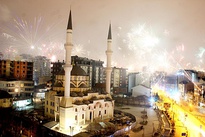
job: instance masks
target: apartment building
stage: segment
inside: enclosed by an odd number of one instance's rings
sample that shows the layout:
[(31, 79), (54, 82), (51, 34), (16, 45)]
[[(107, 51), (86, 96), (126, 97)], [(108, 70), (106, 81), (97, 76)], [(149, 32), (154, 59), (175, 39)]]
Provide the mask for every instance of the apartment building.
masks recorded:
[(33, 62), (21, 61), (4, 60), (0, 60), (0, 78), (6, 79), (10, 78), (20, 80), (32, 80), (33, 78)]
[(44, 56), (36, 56), (36, 58), (35, 56), (33, 60), (34, 64), (33, 66), (34, 68), (33, 75), (34, 85), (44, 84), (43, 83), (47, 81), (41, 81), (41, 80), (46, 78), (47, 77), (51, 77), (51, 64), (50, 59), (48, 59)]
[(31, 103), (32, 103), (33, 92), (34, 88), (33, 79), (33, 62), (21, 61), (4, 60), (0, 60), (0, 90), (4, 90), (7, 91), (11, 96), (12, 94), (13, 102), (14, 106), (18, 107), (22, 107)]

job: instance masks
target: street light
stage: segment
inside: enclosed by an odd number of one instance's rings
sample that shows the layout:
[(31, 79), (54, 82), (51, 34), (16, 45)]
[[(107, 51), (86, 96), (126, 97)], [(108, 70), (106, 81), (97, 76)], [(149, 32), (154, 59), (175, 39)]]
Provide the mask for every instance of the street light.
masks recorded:
[(189, 103), (189, 111), (192, 112), (192, 105), (193, 104)]

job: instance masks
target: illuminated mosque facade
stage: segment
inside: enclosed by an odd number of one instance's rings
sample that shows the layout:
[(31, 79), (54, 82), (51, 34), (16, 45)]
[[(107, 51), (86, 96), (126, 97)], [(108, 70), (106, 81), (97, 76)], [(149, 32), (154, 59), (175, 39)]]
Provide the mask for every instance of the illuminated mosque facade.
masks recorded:
[(51, 117), (55, 118), (56, 125), (49, 128), (51, 129), (65, 134), (72, 135), (77, 134), (76, 130), (83, 125), (93, 122), (96, 120), (100, 120), (112, 118), (114, 113), (114, 101), (110, 95), (111, 75), (112, 68), (111, 67), (112, 45), (111, 24), (109, 27), (107, 43), (107, 48), (106, 52), (107, 57), (106, 76), (106, 92), (100, 93), (93, 91), (92, 90), (89, 84), (89, 77), (84, 70), (80, 67), (76, 65), (72, 65), (71, 58), (71, 52), (73, 47), (72, 38), (72, 16), (70, 11), (68, 23), (67, 28), (66, 39), (66, 43), (64, 44), (66, 53), (64, 69), (63, 69), (57, 74), (54, 86), (52, 90), (46, 93), (45, 100), (45, 115)]

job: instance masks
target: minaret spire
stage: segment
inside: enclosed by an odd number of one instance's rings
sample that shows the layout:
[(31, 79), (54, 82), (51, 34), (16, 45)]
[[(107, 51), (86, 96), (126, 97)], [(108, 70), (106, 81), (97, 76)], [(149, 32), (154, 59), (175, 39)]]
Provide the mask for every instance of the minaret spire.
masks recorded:
[(111, 63), (111, 57), (113, 52), (111, 46), (112, 48), (112, 41), (111, 28), (111, 24), (110, 22), (108, 34), (107, 45), (106, 56), (107, 54), (107, 60), (106, 75), (106, 91), (109, 95), (110, 93), (110, 87), (111, 83), (110, 85), (111, 81), (111, 70), (112, 72)]
[(108, 39), (112, 39), (111, 28), (111, 22), (109, 26)]
[(72, 30), (72, 17), (71, 10), (70, 10), (68, 23), (67, 28), (67, 30), (70, 29)]

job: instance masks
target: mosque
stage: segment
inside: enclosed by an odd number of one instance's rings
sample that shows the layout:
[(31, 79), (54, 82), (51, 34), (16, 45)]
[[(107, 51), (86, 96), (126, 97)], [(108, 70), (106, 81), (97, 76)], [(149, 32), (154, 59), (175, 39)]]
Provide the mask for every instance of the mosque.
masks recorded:
[(77, 129), (88, 123), (92, 123), (96, 120), (102, 120), (112, 118), (114, 114), (114, 102), (110, 94), (111, 70), (112, 72), (111, 63), (111, 57), (113, 52), (111, 47), (112, 46), (111, 23), (109, 26), (106, 54), (107, 58), (106, 73), (106, 92), (100, 93), (93, 91), (89, 85), (89, 77), (84, 70), (80, 67), (76, 65), (72, 65), (71, 58), (71, 52), (73, 47), (72, 38), (72, 16), (70, 11), (67, 28), (66, 39), (66, 43), (64, 44), (66, 53), (64, 69), (61, 70), (56, 77), (55, 83), (53, 89), (46, 93), (45, 98), (45, 115), (55, 118), (55, 125), (48, 127), (52, 130), (69, 135), (73, 135), (77, 134)]

